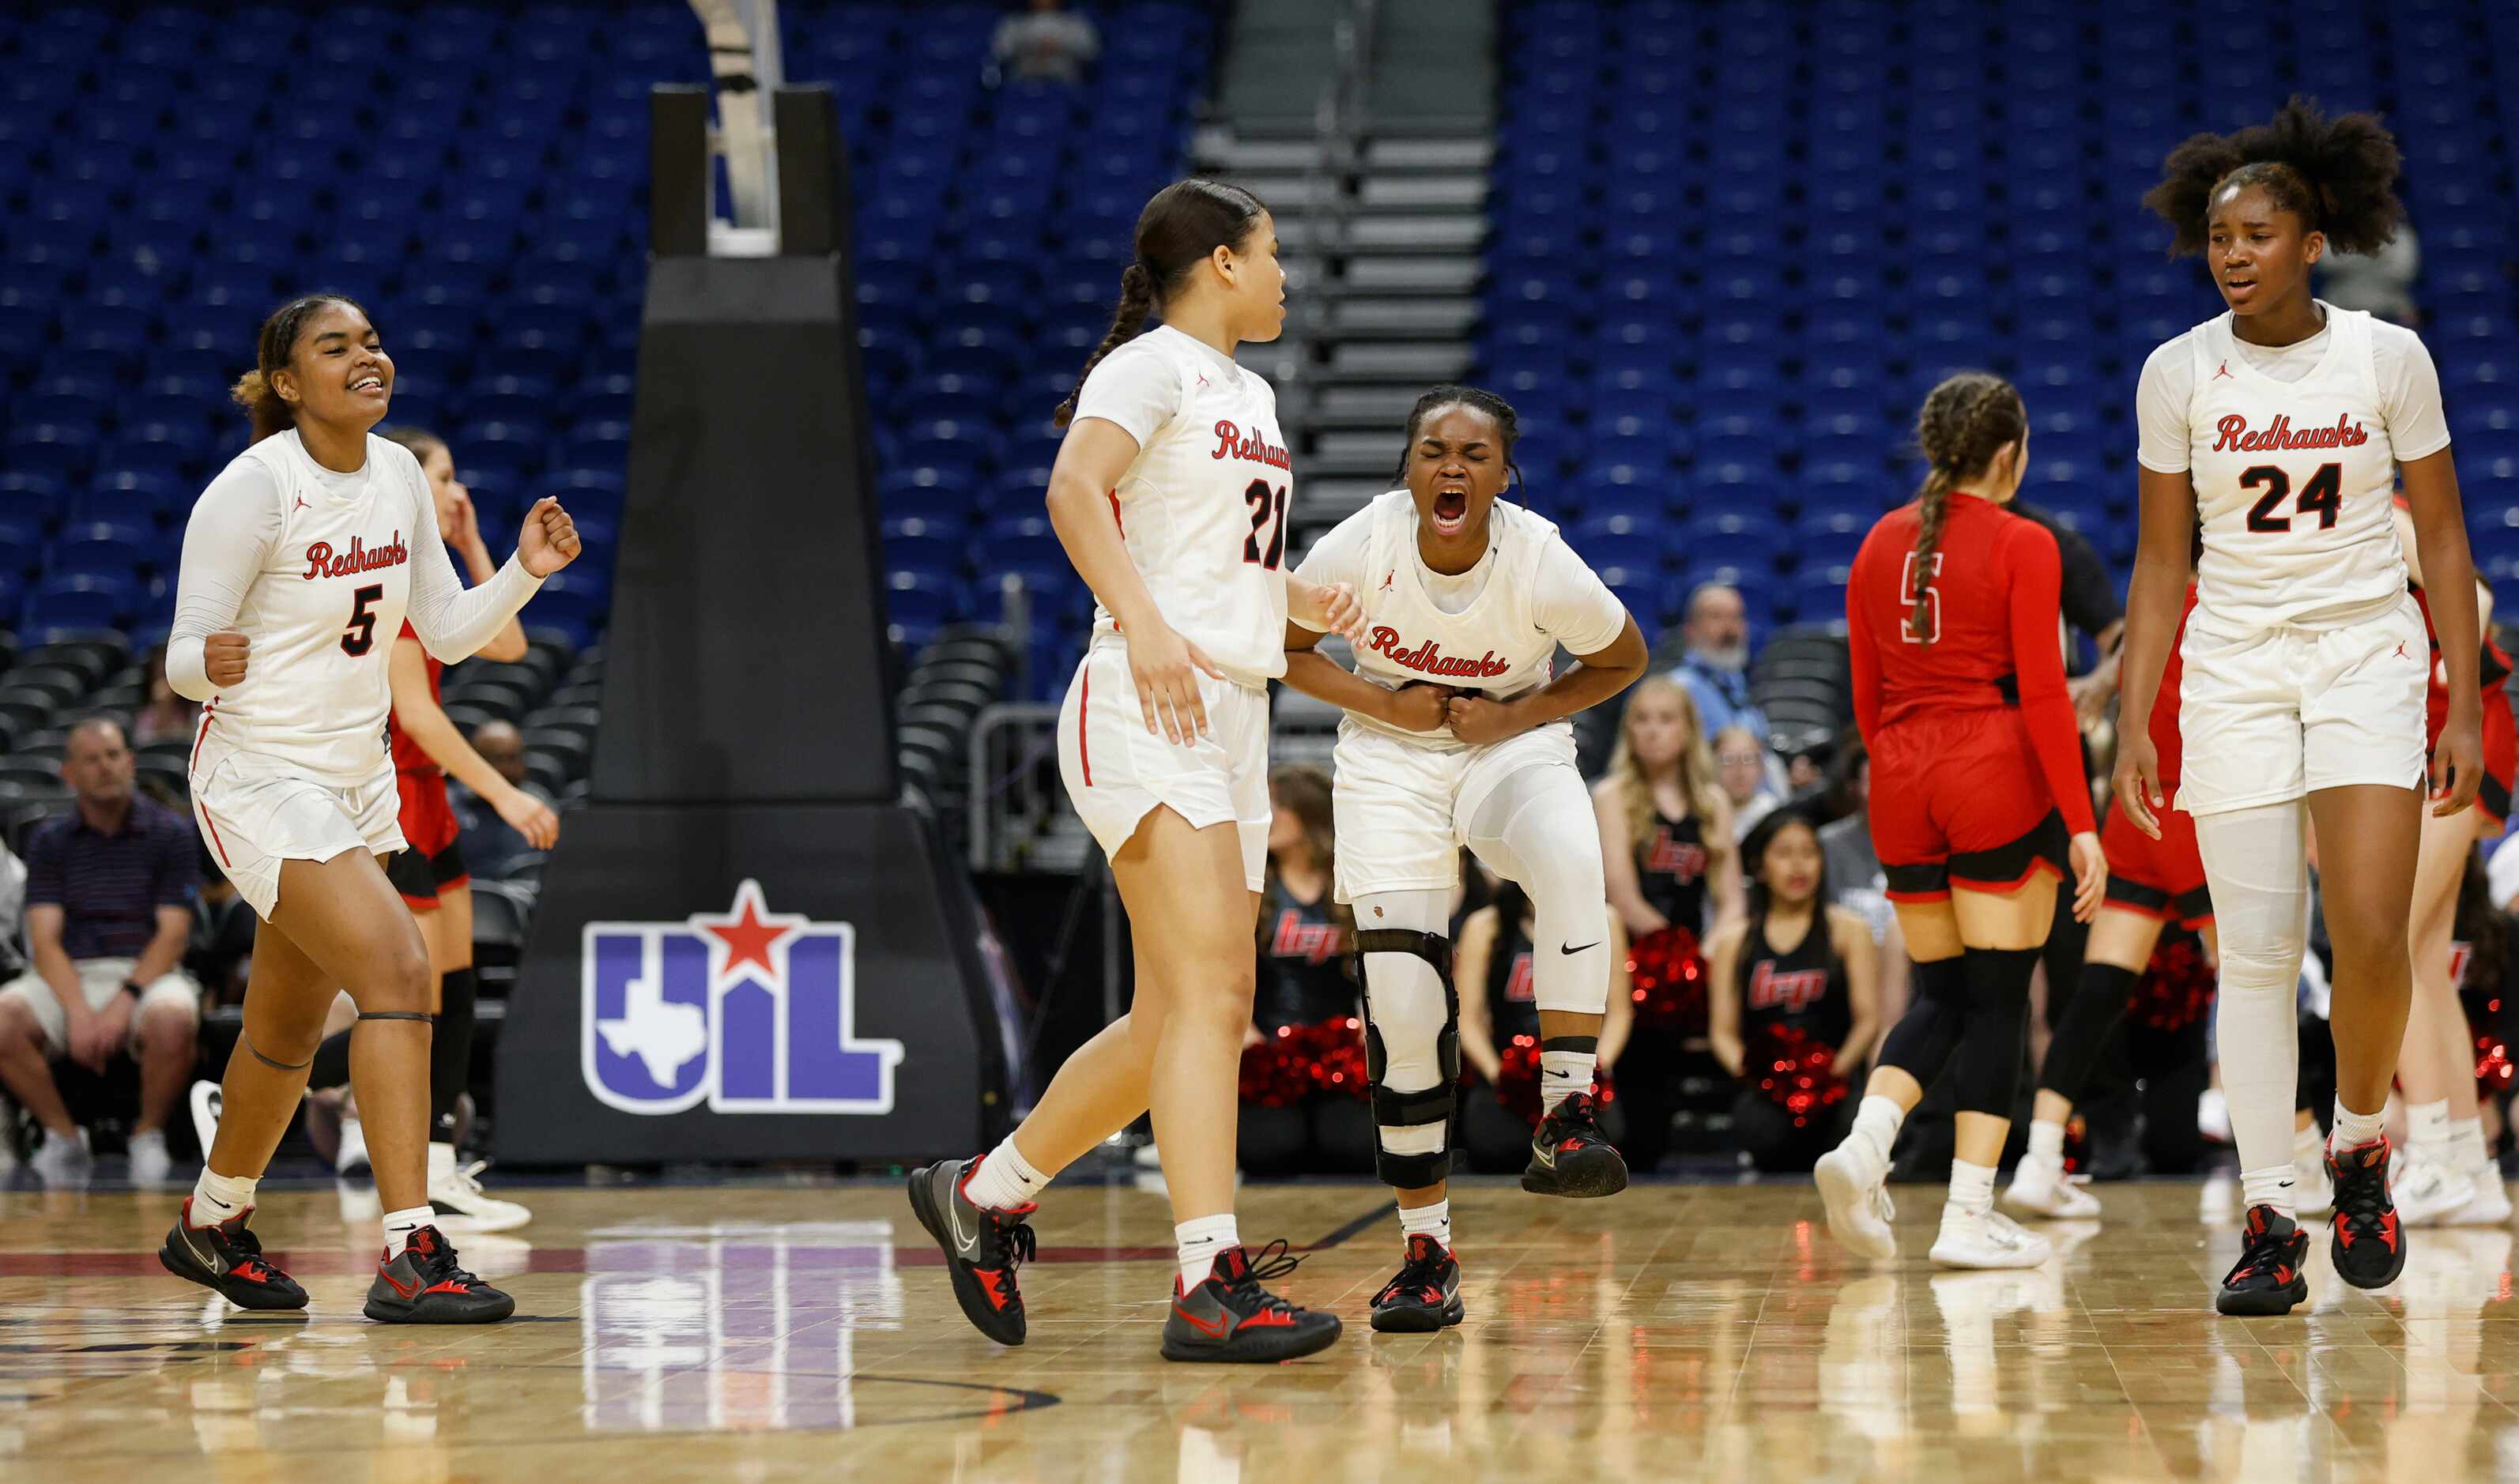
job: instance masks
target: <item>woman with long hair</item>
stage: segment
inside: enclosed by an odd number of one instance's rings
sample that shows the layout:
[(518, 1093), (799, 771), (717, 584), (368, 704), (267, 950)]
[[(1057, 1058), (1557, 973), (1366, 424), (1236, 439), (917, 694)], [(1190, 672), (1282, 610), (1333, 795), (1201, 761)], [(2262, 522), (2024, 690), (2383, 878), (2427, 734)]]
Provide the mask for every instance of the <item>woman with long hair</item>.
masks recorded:
[[(2391, 497), (2402, 478), (2440, 643), (2448, 712), (2427, 763), (2435, 815), (2467, 810), (2484, 781), (2478, 619), (2473, 572), (2435, 370), (2413, 333), (2316, 299), (2311, 269), (2328, 250), (2370, 251), (2390, 240), (2404, 213), (2393, 190), (2402, 156), (2391, 135), (2368, 113), (2329, 117), (2296, 98), (2264, 126), (2191, 138), (2172, 152), (2146, 203), (2169, 224), (2173, 253), (2201, 252), (2228, 311), (2155, 349), (2138, 384), (2141, 535), (2129, 597), (2115, 786), (2120, 806), (2148, 834), (2167, 802), (2145, 725), (2174, 641), (2183, 661), (2181, 809), (2193, 816), (2222, 943), (2216, 1045), (2243, 1178), (2242, 1252), (2216, 1295), (2222, 1313), (2281, 1314), (2306, 1299), (2307, 1234), (2298, 1228), (2291, 1143), (2297, 1058), (2295, 996), (2311, 891), (2304, 828), (2332, 844), (2317, 892), (2331, 945), (2337, 1085), (2326, 1155), (2334, 1191), (2329, 1243), (2337, 1275), (2354, 1288), (2381, 1288), (2404, 1268), (2406, 1242), (2390, 1187), (2391, 1145), (2380, 1131), (2412, 993), (2409, 920), (2421, 850), (2429, 661), (2423, 611), (2411, 597)], [(2178, 606), (2192, 572), (2198, 602), (2178, 638)]]
[(1068, 429), (1045, 497), (1053, 527), (1097, 602), (1091, 641), (1065, 697), (1058, 732), (1062, 780), (1079, 814), (1106, 852), (1133, 933), (1135, 988), (1131, 1010), (1069, 1057), (1024, 1121), (993, 1151), (917, 1169), (907, 1183), (913, 1210), (943, 1250), (957, 1301), (974, 1326), (1000, 1344), (1021, 1344), (1028, 1331), (1015, 1269), (1035, 1248), (1027, 1219), (1051, 1177), (1150, 1109), (1175, 1222), (1176, 1273), (1161, 1349), (1168, 1360), (1269, 1363), (1315, 1352), (1338, 1338), (1337, 1317), (1292, 1304), (1262, 1287), (1300, 1259), (1243, 1248), (1233, 1211), (1238, 1062), (1254, 1009), (1256, 923), (1272, 814), (1267, 788), (1268, 680), (1283, 674), (1289, 614), (1344, 633), (1356, 628), (1354, 596), (1293, 578), (1283, 567), (1292, 469), (1269, 384), (1232, 359), (1240, 343), (1273, 341), (1284, 328), (1284, 279), (1272, 218), (1253, 193), (1222, 182), (1189, 178), (1161, 190), (1140, 212), (1113, 324), (1055, 420)]
[(335, 989), (346, 989), (359, 1009), (348, 1058), (383, 1213), (383, 1251), (364, 1308), (370, 1318), (398, 1323), (485, 1323), (507, 1318), (513, 1301), (462, 1268), (437, 1227), (427, 1189), (431, 974), (425, 940), (386, 876), (383, 860), (406, 849), (385, 725), (390, 707), (389, 651), (405, 621), (439, 661), (460, 661), (495, 638), (545, 579), (576, 558), (581, 543), (565, 511), (548, 498), (528, 511), (514, 556), (468, 591), (451, 566), (427, 480), (408, 451), (372, 433), (388, 409), (395, 369), (365, 310), (342, 295), (312, 294), (281, 306), (260, 327), (256, 368), (234, 390), (250, 415), (255, 441), (203, 491), (187, 528), (165, 670), (178, 693), (207, 703), (190, 765), (193, 807), (220, 867), (261, 918), (240, 1035), (221, 1087), (221, 1114), (202, 1176), (158, 1257), (170, 1271), (252, 1308), (303, 1308), (307, 1295), (264, 1256), (247, 1225), (255, 1187), (296, 1110)]
[[(1272, 818), (1268, 839), (1268, 865), (1258, 927), (1259, 983), (1246, 1046), (1258, 1046), (1264, 1038), (1351, 1020), (1358, 1013), (1358, 992), (1347, 973), (1353, 915), (1335, 898), (1335, 834), (1330, 774), (1314, 764), (1285, 764), (1269, 772)], [(1280, 1105), (1243, 1101), (1237, 1144), (1246, 1174), (1360, 1173), (1370, 1167), (1373, 1133), (1369, 1112), (1358, 1099), (1318, 1091)]]
[[(1847, 1076), (1863, 1064), (1879, 1032), (1877, 949), (1862, 916), (1830, 900), (1826, 858), (1810, 817), (1789, 806), (1770, 813), (1745, 837), (1742, 852), (1748, 884), (1746, 917), (1716, 929), (1707, 946), (1709, 1034), (1715, 1056), (1735, 1078), (1747, 1082), (1782, 1054), (1800, 1060), (1824, 1051), (1832, 1075)], [(1849, 1098), (1836, 1113), (1796, 1116), (1755, 1085), (1745, 1087), (1733, 1107), (1734, 1137), (1761, 1172), (1807, 1171), (1853, 1116), (1856, 1105)]]
[(2030, 980), (2055, 920), (2058, 880), (2072, 880), (2074, 917), (2087, 922), (2098, 908), (2106, 878), (2059, 651), (2060, 556), (2047, 529), (2006, 510), (2025, 471), (2029, 425), (2018, 391), (1997, 375), (1967, 371), (1944, 380), (1924, 399), (1917, 433), (1929, 469), (1917, 500), (1881, 518), (1859, 548), (1846, 597), (1856, 716), (1874, 764), (1869, 805), (1873, 833), (1913, 963), (1914, 1001), (1886, 1037), (1847, 1138), (1814, 1166), (1834, 1234), (1861, 1256), (1895, 1255), (1885, 1181), (1896, 1134), (1927, 1085), (1949, 1066), (1957, 1099), (1952, 1183), (1930, 1257), (1946, 1267), (2034, 1267), (2052, 1255), (2051, 1244), (1993, 1210), (1993, 1181), (2008, 1130), (2023, 1049)]
[(1608, 770), (1592, 790), (1610, 902), (1632, 938), (1677, 927), (1701, 937), (1719, 920), (1738, 916), (1742, 906), (1742, 877), (1729, 802), (1715, 775), (1715, 764), (1693, 699), (1683, 685), (1656, 675), (1639, 681), (1629, 694)]

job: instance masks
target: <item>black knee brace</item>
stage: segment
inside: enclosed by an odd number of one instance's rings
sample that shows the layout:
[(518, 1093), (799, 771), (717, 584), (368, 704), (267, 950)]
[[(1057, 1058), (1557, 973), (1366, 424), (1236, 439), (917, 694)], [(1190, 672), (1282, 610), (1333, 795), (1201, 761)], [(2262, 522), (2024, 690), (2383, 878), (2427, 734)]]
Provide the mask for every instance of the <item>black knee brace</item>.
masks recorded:
[[(1363, 992), (1366, 1003), (1368, 1080), (1376, 1126), (1443, 1125), (1443, 1148), (1426, 1155), (1392, 1154), (1376, 1142), (1377, 1176), (1386, 1184), (1401, 1190), (1421, 1189), (1443, 1181), (1448, 1176), (1460, 1061), (1458, 1031), (1459, 1000), (1451, 979), (1451, 942), (1440, 935), (1398, 929), (1359, 929), (1354, 933), (1355, 948), (1348, 961), (1348, 974)], [(1379, 1029), (1373, 1024), (1363, 956), (1374, 952), (1406, 953), (1421, 957), (1434, 968), (1445, 997), (1445, 1023), (1436, 1039), (1436, 1058), (1439, 1080), (1436, 1088), (1398, 1093), (1384, 1084), (1388, 1058)]]
[(2040, 956), (2037, 950), (1971, 949), (1964, 953), (1969, 999), (1967, 1026), (1953, 1061), (1957, 1111), (2011, 1118), (2024, 1056), (2029, 985)]
[(1885, 1034), (1878, 1064), (1894, 1068), (1909, 1073), (1922, 1086), (1928, 1087), (1940, 1074), (1960, 1041), (1967, 1023), (1967, 988), (1964, 956), (1911, 965), (1912, 999), (1904, 1015)]

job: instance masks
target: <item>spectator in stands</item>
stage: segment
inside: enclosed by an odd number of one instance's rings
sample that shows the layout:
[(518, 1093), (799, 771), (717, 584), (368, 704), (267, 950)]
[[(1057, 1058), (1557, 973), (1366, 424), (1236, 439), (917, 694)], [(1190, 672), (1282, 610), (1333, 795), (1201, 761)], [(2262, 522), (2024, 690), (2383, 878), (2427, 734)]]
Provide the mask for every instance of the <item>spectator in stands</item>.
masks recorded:
[(1006, 17), (997, 26), (992, 46), (992, 58), (1006, 73), (1019, 80), (1039, 80), (1074, 84), (1083, 82), (1084, 68), (1099, 55), (1100, 41), (1097, 28), (1088, 18), (1066, 12), (1059, 0), (1030, 0), (1027, 14)]
[[(0, 839), (0, 978), (14, 979), (24, 967), (17, 951), (15, 940), (23, 905), (26, 871), (22, 862), (9, 848), (5, 839)], [(6, 1146), (5, 1130), (0, 1130), (0, 1149)]]
[[(1284, 1028), (1311, 1027), (1360, 1015), (1357, 990), (1345, 973), (1352, 915), (1334, 898), (1334, 832), (1331, 776), (1317, 765), (1288, 764), (1270, 771), (1272, 812), (1265, 882), (1259, 918), (1259, 970), (1252, 1026), (1245, 1047), (1256, 1047)], [(1319, 1093), (1276, 1106), (1247, 1100), (1240, 1108), (1239, 1158), (1246, 1174), (1366, 1173), (1371, 1169), (1376, 1139), (1369, 1106), (1358, 1097)]]
[(1818, 830), (1829, 878), (1837, 900), (1875, 921), (1876, 933), (1889, 912), (1885, 895), (1885, 874), (1872, 843), (1868, 808), (1871, 772), (1868, 751), (1859, 734), (1848, 735), (1832, 769), (1831, 809), (1837, 816)]
[(2319, 296), (2339, 308), (2365, 311), (2409, 328), (2417, 325), (2421, 317), (2410, 290), (2421, 264), (2415, 234), (2409, 225), (2400, 222), (2393, 240), (2368, 255), (2330, 249), (2318, 265)]
[(165, 645), (152, 646), (142, 667), (147, 678), (148, 700), (133, 716), (129, 739), (135, 749), (165, 741), (192, 742), (199, 717), (199, 707), (175, 692), (165, 677)]
[(1755, 824), (1783, 801), (1770, 783), (1768, 754), (1758, 734), (1738, 720), (1714, 733), (1713, 744), (1718, 780), (1733, 807), (1732, 826), (1736, 842), (1746, 837)]
[[(1736, 726), (1745, 727), (1763, 750), (1771, 734), (1767, 718), (1750, 702), (1747, 673), (1750, 657), (1746, 604), (1739, 590), (1721, 583), (1705, 583), (1696, 588), (1689, 597), (1681, 632), (1687, 649), (1670, 676), (1689, 690), (1708, 734), (1717, 736)], [(1745, 832), (1749, 821), (1738, 821)]]
[[(521, 856), (536, 852), (533, 845), (508, 822), (495, 804), (457, 784), (448, 790), (461, 823), (459, 849), (471, 874), (490, 880), (506, 879)], [(489, 720), (476, 727), (470, 736), (471, 746), (508, 787), (523, 793), (527, 782), (523, 739), (515, 726), (504, 720)]]
[(46, 1138), (33, 1162), (48, 1181), (77, 1177), (89, 1160), (86, 1133), (72, 1121), (48, 1063), (65, 1057), (100, 1073), (125, 1048), (137, 1053), (142, 1078), (141, 1108), (129, 1145), (134, 1183), (155, 1184), (171, 1172), (163, 1125), (189, 1080), (196, 1060), (199, 991), (179, 967), (189, 942), (198, 887), (196, 832), (189, 821), (136, 793), (134, 761), (118, 721), (91, 717), (71, 729), (61, 774), (75, 796), (72, 811), (41, 822), (27, 837), (26, 929), (33, 969), (0, 987), (0, 1082), (44, 1126)]
[(1688, 691), (1667, 677), (1654, 676), (1639, 682), (1629, 696), (1609, 769), (1593, 791), (1610, 904), (1631, 937), (1640, 938), (1675, 926), (1701, 937), (1716, 919), (1740, 915), (1743, 894), (1729, 800), (1718, 785), (1713, 758)]

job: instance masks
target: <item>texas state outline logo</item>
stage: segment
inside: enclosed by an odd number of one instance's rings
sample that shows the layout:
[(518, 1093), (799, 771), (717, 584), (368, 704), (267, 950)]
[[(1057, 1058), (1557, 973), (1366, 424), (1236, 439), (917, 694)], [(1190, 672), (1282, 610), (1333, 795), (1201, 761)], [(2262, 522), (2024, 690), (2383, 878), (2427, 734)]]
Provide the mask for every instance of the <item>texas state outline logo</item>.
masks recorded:
[(592, 922), (582, 932), (582, 1070), (588, 1090), (608, 1109), (641, 1115), (672, 1115), (702, 1104), (715, 1113), (881, 1114), (891, 1112), (902, 1042), (854, 1034), (854, 927), (768, 911), (757, 880), (745, 879), (725, 914), (695, 913), (681, 922)]

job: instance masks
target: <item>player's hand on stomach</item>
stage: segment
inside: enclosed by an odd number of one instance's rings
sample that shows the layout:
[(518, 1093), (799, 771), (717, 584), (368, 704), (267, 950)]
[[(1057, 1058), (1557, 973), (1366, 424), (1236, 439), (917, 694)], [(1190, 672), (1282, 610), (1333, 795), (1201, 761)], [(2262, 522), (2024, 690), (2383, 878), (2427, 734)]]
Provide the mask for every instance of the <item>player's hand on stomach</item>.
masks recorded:
[(1127, 652), (1147, 730), (1179, 745), (1189, 745), (1210, 729), (1199, 683), (1200, 674), (1221, 679), (1224, 673), (1196, 645), (1167, 624), (1157, 622), (1129, 636)]
[(2075, 874), (2073, 900), (2073, 911), (2076, 920), (2085, 924), (2093, 921), (2103, 902), (2108, 872), (2107, 863), (2098, 835), (2094, 832), (2082, 832), (2071, 836), (2068, 852)]
[(2116, 805), (2144, 835), (2156, 840), (2161, 836), (2156, 812), (2168, 807), (2159, 782), (2158, 755), (2145, 727), (2128, 729), (2121, 725), (2117, 736), (2118, 752), (2112, 782)]
[(537, 797), (521, 789), (511, 788), (493, 803), (496, 812), (535, 850), (549, 851), (555, 844), (558, 833), (558, 818), (550, 806)]
[(1465, 744), (1483, 745), (1505, 740), (1527, 729), (1519, 713), (1511, 704), (1498, 702), (1474, 694), (1455, 695), (1448, 704), (1448, 726), (1454, 737)]
[(518, 546), (518, 557), (528, 573), (537, 578), (546, 578), (569, 565), (580, 554), (582, 544), (572, 520), (554, 498), (546, 497), (535, 503), (524, 519)]
[(246, 676), (249, 645), (246, 635), (240, 632), (226, 631), (208, 635), (202, 642), (205, 676), (214, 686), (224, 689), (240, 684)]
[(1389, 724), (1413, 732), (1434, 732), (1445, 729), (1449, 719), (1449, 704), (1456, 693), (1449, 687), (1428, 681), (1411, 681), (1391, 692), (1382, 719)]

